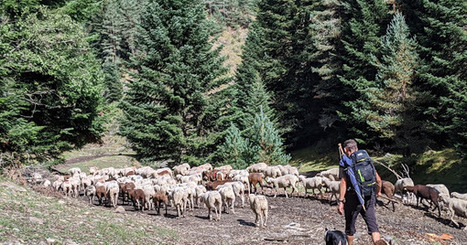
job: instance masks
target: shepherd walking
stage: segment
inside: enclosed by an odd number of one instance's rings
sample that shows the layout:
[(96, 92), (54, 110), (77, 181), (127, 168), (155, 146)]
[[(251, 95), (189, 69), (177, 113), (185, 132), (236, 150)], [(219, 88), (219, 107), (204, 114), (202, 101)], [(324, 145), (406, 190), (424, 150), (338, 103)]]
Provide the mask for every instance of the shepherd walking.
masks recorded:
[(340, 152), (342, 156), (340, 163), (340, 198), (338, 201), (338, 213), (345, 216), (345, 232), (347, 236), (347, 240), (349, 245), (353, 244), (354, 235), (356, 231), (355, 225), (358, 214), (361, 214), (366, 223), (368, 228), (368, 232), (371, 236), (374, 243), (380, 240), (380, 235), (375, 215), (375, 210), (376, 196), (381, 196), (381, 179), (376, 170), (371, 159), (365, 150), (358, 150), (357, 143), (354, 139), (344, 141), (343, 150), (339, 143)]

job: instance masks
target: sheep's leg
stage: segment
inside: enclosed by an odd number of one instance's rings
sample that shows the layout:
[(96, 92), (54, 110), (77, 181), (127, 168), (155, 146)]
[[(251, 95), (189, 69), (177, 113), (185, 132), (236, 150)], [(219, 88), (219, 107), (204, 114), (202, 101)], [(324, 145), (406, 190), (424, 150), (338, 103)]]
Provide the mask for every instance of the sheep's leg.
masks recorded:
[(221, 204), (217, 205), (219, 206), (218, 218), (217, 221), (220, 221), (221, 215), (221, 210), (220, 212), (221, 208), (220, 210)]
[(261, 212), (261, 209), (260, 212), (259, 217), (260, 221), (259, 226), (262, 227), (263, 227), (263, 216)]
[(234, 215), (235, 213), (234, 206), (235, 202), (235, 198), (234, 200), (233, 198), (231, 206), (232, 212)]
[(211, 209), (212, 208), (208, 207), (208, 219), (211, 220), (212, 220), (211, 213)]
[(268, 216), (268, 211), (269, 210), (265, 209), (263, 211), (264, 218), (265, 217), (264, 224), (265, 228), (267, 226)]
[(284, 187), (284, 192), (287, 199), (288, 197), (286, 187)]
[(255, 211), (256, 218), (255, 219), (255, 224), (259, 225), (258, 224), (259, 216), (259, 212), (257, 212)]

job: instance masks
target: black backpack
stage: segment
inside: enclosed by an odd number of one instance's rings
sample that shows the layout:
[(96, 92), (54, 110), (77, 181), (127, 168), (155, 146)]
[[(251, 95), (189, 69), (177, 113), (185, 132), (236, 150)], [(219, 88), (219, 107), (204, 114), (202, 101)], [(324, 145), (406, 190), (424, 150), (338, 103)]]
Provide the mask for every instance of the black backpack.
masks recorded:
[(352, 168), (355, 175), (355, 177), (360, 188), (360, 191), (363, 197), (371, 196), (371, 195), (376, 192), (376, 171), (372, 161), (368, 153), (364, 150), (359, 150), (351, 155), (350, 157), (352, 160), (353, 164)]

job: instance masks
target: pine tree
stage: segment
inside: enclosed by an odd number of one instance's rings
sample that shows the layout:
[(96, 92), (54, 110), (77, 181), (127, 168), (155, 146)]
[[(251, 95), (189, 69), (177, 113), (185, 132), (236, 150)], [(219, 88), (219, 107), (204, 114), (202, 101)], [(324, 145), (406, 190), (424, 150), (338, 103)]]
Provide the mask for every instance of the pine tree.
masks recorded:
[(291, 158), (290, 155), (286, 154), (284, 150), (283, 143), (278, 131), (273, 124), (269, 119), (266, 114), (263, 113), (262, 108), (260, 108), (260, 113), (256, 114), (255, 122), (252, 127), (254, 133), (251, 142), (253, 143), (253, 147), (256, 147), (260, 150), (256, 153), (258, 154), (259, 161), (264, 162), (270, 165), (277, 165), (279, 164), (284, 165), (288, 164)]
[(126, 116), (122, 122), (121, 133), (127, 138), (143, 160), (173, 159), (176, 163), (186, 160), (193, 164), (201, 164), (203, 158), (209, 156), (212, 152), (215, 137), (211, 136), (218, 133), (212, 125), (217, 119), (209, 108), (211, 104), (209, 92), (226, 82), (227, 77), (222, 77), (228, 70), (222, 66), (222, 61), (219, 57), (219, 49), (212, 50), (209, 40), (210, 33), (207, 27), (203, 6), (200, 1), (184, 0), (173, 1), (168, 0), (149, 1), (141, 18), (140, 36), (137, 40), (137, 53), (132, 59), (131, 68), (137, 71), (132, 75), (134, 79), (124, 100), (122, 106)]
[(123, 39), (122, 30), (123, 30), (122, 26), (123, 16), (120, 11), (120, 1), (103, 1), (103, 7), (102, 22), (99, 29), (100, 39), (99, 43), (101, 55), (103, 61), (102, 66), (102, 70), (104, 74), (104, 81), (105, 85), (104, 95), (109, 102), (121, 100), (123, 89), (121, 78), (120, 67), (122, 62), (120, 56), (121, 56)]
[(467, 53), (465, 49), (467, 45), (467, 34), (465, 30), (467, 23), (467, 11), (465, 7), (465, 1), (457, 0), (452, 1), (446, 0), (419, 0), (411, 1), (399, 0), (397, 5), (407, 17), (407, 21), (412, 33), (416, 36), (419, 43), (419, 53), (421, 61), (419, 72), (419, 78), (415, 81), (417, 86), (424, 88), (427, 94), (425, 103), (420, 105), (418, 117), (420, 121), (425, 120), (431, 124), (430, 131), (435, 132), (432, 136), (440, 146), (446, 144), (456, 146), (467, 157), (467, 149), (465, 145), (467, 138), (467, 111), (467, 91), (466, 87), (467, 81), (467, 73), (465, 68), (467, 63)]
[[(406, 124), (404, 117), (412, 114), (409, 110), (415, 102), (415, 92), (412, 86), (417, 64), (416, 43), (414, 39), (409, 37), (409, 30), (402, 14), (396, 14), (388, 27), (386, 35), (382, 38), (380, 47), (381, 53), (381, 59), (373, 56), (373, 63), (377, 68), (378, 72), (374, 84), (367, 87), (361, 87), (358, 91), (362, 93), (361, 98), (354, 103), (353, 114), (357, 115), (362, 120), (361, 123), (366, 123), (368, 130), (374, 131), (379, 138), (390, 142), (393, 144), (402, 127)], [(357, 106), (362, 104), (362, 108)]]
[(254, 146), (250, 143), (249, 139), (242, 136), (240, 131), (235, 125), (231, 124), (226, 133), (224, 142), (218, 149), (220, 155), (221, 155), (223, 164), (229, 164), (235, 169), (244, 169), (253, 163), (257, 162), (259, 157), (257, 153), (259, 152), (258, 146)]
[(0, 65), (0, 88), (2, 92), (0, 96), (0, 147), (2, 152), (14, 154), (25, 162), (55, 158), (64, 150), (82, 146), (87, 143), (98, 141), (103, 130), (102, 123), (98, 115), (101, 108), (101, 87), (102, 79), (99, 75), (99, 67), (96, 59), (86, 39), (86, 34), (80, 25), (76, 23), (60, 9), (54, 10), (49, 10), (45, 8), (38, 8), (36, 12), (31, 13), (25, 12), (18, 18), (11, 22), (5, 22), (0, 31), (0, 47), (2, 51)]
[(340, 41), (342, 26), (340, 12), (340, 1), (336, 0), (320, 0), (314, 4), (311, 12), (310, 33), (306, 42), (310, 44), (305, 48), (309, 49), (309, 59), (312, 66), (311, 70), (319, 76), (319, 80), (316, 84), (313, 91), (315, 103), (318, 104), (321, 109), (317, 116), (319, 116), (318, 122), (320, 127), (326, 132), (324, 138), (334, 137), (341, 134), (342, 129), (339, 128), (339, 119), (336, 111), (342, 110), (342, 106), (341, 101), (345, 100), (342, 94), (342, 85), (339, 81), (339, 76), (342, 75), (342, 64), (338, 57), (341, 51)]
[(359, 108), (366, 107), (367, 101), (361, 99), (358, 90), (369, 87), (374, 86), (374, 79), (377, 73), (377, 68), (372, 63), (372, 54), (380, 58), (380, 39), (385, 33), (385, 29), (390, 20), (390, 16), (386, 2), (382, 0), (342, 0), (343, 13), (342, 22), (342, 39), (341, 41), (343, 49), (340, 55), (342, 62), (342, 75), (339, 80), (343, 83), (341, 95), (346, 99), (342, 102), (346, 107), (343, 111), (339, 111), (339, 115), (342, 121), (346, 122), (349, 129), (360, 143), (365, 143), (374, 142), (377, 136), (368, 131), (360, 113), (352, 113), (353, 108)]

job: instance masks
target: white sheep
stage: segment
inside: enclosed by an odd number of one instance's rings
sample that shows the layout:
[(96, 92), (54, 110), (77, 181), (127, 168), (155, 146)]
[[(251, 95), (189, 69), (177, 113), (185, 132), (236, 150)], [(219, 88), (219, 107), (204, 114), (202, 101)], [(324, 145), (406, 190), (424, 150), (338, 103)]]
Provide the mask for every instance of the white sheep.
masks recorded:
[[(397, 180), (394, 186), (395, 186), (395, 193), (399, 193), (403, 202), (404, 202), (404, 195), (405, 187), (410, 186), (414, 186), (414, 183), (412, 179), (410, 178), (403, 178)], [(413, 193), (407, 193), (408, 197), (408, 199), (412, 200), (414, 196)]]
[(94, 197), (96, 194), (96, 187), (92, 185), (91, 185), (87, 187), (86, 188), (84, 192), (85, 196), (87, 196), (89, 199), (89, 203), (92, 204), (94, 199)]
[(185, 188), (181, 187), (176, 187), (168, 194), (170, 194), (170, 198), (173, 202), (173, 203), (177, 210), (177, 217), (179, 217), (182, 215), (184, 218), (185, 216), (185, 212), (186, 204), (188, 197), (187, 192), (186, 194)]
[(187, 163), (183, 163), (185, 164), (178, 165), (173, 167), (173, 174), (175, 175), (182, 174), (180, 175), (185, 175), (185, 172), (189, 170), (190, 169), (190, 165)]
[(148, 210), (153, 210), (154, 206), (154, 202), (152, 200), (152, 196), (156, 194), (155, 188), (154, 185), (150, 184), (147, 184), (142, 186), (142, 189), (144, 193), (146, 202), (144, 203), (144, 207)]
[(224, 211), (225, 213), (230, 203), (231, 207), (232, 213), (235, 214), (234, 206), (235, 200), (235, 196), (236, 196), (231, 185), (227, 185), (220, 188), (218, 188), (218, 190), (221, 195), (222, 201), (225, 206), (224, 207)]
[(329, 199), (329, 201), (332, 201), (332, 197), (335, 196), (337, 200), (337, 194), (339, 193), (340, 189), (340, 181), (333, 181), (327, 178), (324, 177), (322, 178), (324, 183), (329, 189), (331, 193), (331, 195)]
[(65, 196), (73, 196), (73, 191), (72, 186), (69, 180), (65, 181), (60, 184), (60, 189), (64, 192)]
[(298, 194), (298, 190), (296, 188), (296, 184), (298, 181), (298, 177), (294, 175), (284, 175), (286, 176), (281, 176), (276, 178), (272, 178), (270, 177), (266, 178), (266, 182), (269, 184), (273, 184), (273, 187), (275, 191), (275, 193), (274, 197), (276, 197), (277, 196), (278, 188), (284, 188), (284, 190), (286, 198), (288, 198), (286, 187), (291, 187), (292, 189), (291, 196), (296, 190)]
[(305, 189), (304, 197), (306, 197), (308, 193), (307, 192), (308, 189), (311, 189), (314, 197), (315, 193), (315, 189), (318, 189), (319, 193), (322, 199), (323, 194), (321, 188), (322, 190), (323, 182), (323, 178), (318, 176), (317, 176), (310, 178), (306, 178), (305, 176), (301, 175), (300, 174), (299, 178)]
[(225, 173), (227, 174), (230, 173), (231, 170), (232, 172), (233, 168), (231, 165), (222, 165), (224, 166), (220, 166), (213, 169), (218, 170), (220, 170)]
[(237, 175), (232, 178), (232, 180), (237, 181), (238, 181), (244, 184), (248, 190), (248, 194), (250, 194), (250, 189), (249, 176)]
[(81, 169), (77, 167), (75, 167), (68, 170), (68, 172), (71, 173), (69, 174), (73, 176), (78, 175), (81, 173)]
[(435, 189), (439, 192), (439, 196), (442, 197), (450, 197), (450, 193), (447, 187), (443, 184), (428, 184), (425, 186), (431, 187)]
[(51, 184), (50, 180), (46, 179), (42, 182), (41, 186), (42, 185), (43, 187), (47, 187), (51, 186)]
[(453, 192), (451, 194), (452, 197), (460, 199), (467, 200), (467, 193), (463, 193)]
[(266, 163), (262, 162), (260, 163), (254, 164), (248, 167), (247, 166), (247, 171), (250, 173), (263, 172), (263, 170), (267, 167), (269, 166)]
[(60, 179), (57, 180), (56, 180), (52, 183), (52, 187), (57, 191), (60, 191), (62, 186), (62, 184), (64, 181)]
[(288, 170), (288, 174), (290, 174), (294, 175), (298, 177), (299, 175), (299, 173), (298, 168), (290, 166), (291, 165), (285, 165), (284, 167)]
[(229, 173), (229, 178), (233, 179), (234, 177), (239, 176), (243, 176), (247, 177), (249, 176), (249, 172), (246, 170), (231, 170)]
[(110, 201), (110, 204), (114, 207), (116, 207), (118, 202), (118, 195), (120, 191), (119, 186), (117, 181), (113, 180), (114, 181), (105, 182), (105, 189), (108, 197)]
[(277, 166), (267, 166), (263, 171), (263, 172), (266, 178), (267, 177), (276, 178), (283, 175), (282, 174), (280, 168)]
[(211, 211), (212, 208), (216, 214), (216, 221), (219, 221), (221, 217), (222, 198), (220, 193), (217, 191), (209, 191), (201, 195), (201, 199), (205, 204), (208, 209), (208, 216), (209, 220), (212, 220)]
[(71, 196), (74, 197), (78, 197), (79, 195), (80, 188), (81, 184), (81, 181), (77, 175), (75, 175), (75, 176), (68, 179), (69, 182), (71, 186)]
[(333, 169), (326, 170), (319, 173), (315, 176), (321, 177), (325, 177), (331, 180), (331, 181), (335, 181), (339, 179), (339, 175), (340, 169), (338, 168), (331, 168)]
[(200, 199), (202, 195), (203, 194), (207, 192), (206, 187), (202, 185), (197, 185), (195, 188), (195, 198), (198, 209), (199, 207)]
[[(263, 226), (267, 226), (268, 214), (268, 202), (265, 196), (261, 195), (257, 195), (251, 194), (249, 196), (250, 207), (255, 214), (256, 216), (255, 220), (255, 224), (258, 224), (258, 220), (260, 220), (259, 226), (261, 227)], [(264, 218), (264, 223), (263, 220), (263, 216)]]
[(99, 169), (97, 168), (99, 167), (92, 166), (91, 168), (90, 166), (89, 173), (91, 175), (96, 175), (97, 174)]
[[(453, 219), (455, 214), (459, 216), (459, 217), (463, 217), (467, 218), (467, 200), (452, 198), (443, 196), (442, 195), (441, 200), (447, 204), (448, 209), (451, 214), (450, 220), (459, 227), (459, 224)], [(465, 227), (464, 230), (467, 230), (467, 227)]]

